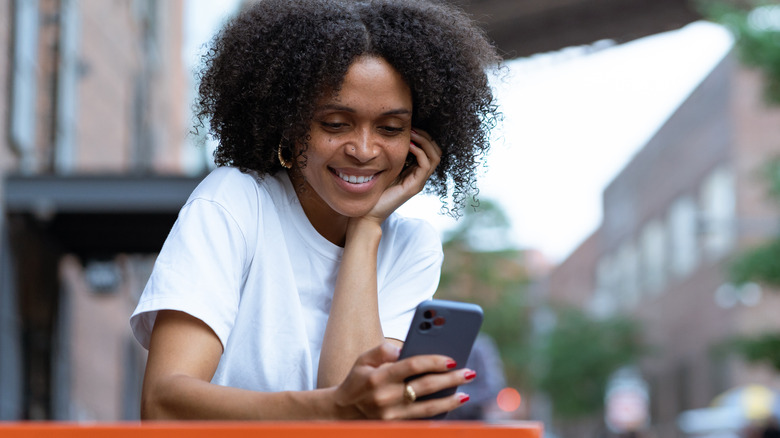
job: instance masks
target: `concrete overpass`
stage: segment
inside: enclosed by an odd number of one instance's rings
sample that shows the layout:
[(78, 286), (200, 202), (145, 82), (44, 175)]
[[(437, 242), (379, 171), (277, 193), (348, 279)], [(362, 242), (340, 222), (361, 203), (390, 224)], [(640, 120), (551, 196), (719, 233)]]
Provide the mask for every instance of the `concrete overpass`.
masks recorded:
[(587, 44), (604, 39), (612, 39), (619, 43), (678, 28), (701, 18), (692, 1), (684, 0), (452, 0), (481, 23), (505, 59), (528, 56), (533, 54), (557, 50), (566, 47)]

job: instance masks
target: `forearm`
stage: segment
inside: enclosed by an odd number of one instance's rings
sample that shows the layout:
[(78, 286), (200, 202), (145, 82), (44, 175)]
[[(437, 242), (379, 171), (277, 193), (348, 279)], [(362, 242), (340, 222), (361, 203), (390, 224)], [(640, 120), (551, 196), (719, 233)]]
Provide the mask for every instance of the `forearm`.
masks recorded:
[(381, 228), (378, 223), (370, 221), (357, 221), (349, 227), (343, 256), (337, 279), (320, 357), (318, 376), (318, 387), (323, 388), (337, 385), (342, 382), (359, 355), (384, 341), (379, 317), (377, 291), (377, 252), (381, 236)]
[(161, 379), (153, 385), (145, 385), (144, 390), (141, 415), (143, 420), (182, 420), (187, 419), (210, 420), (307, 420), (319, 419), (327, 420), (356, 418), (356, 411), (339, 407), (334, 403), (333, 388), (305, 391), (266, 393), (216, 385), (186, 375), (178, 375)]

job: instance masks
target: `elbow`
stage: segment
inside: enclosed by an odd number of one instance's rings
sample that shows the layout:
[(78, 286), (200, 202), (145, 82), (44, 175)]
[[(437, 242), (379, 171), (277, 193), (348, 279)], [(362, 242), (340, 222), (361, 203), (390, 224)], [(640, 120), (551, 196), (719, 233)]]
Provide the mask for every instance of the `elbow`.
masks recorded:
[(157, 420), (164, 419), (159, 401), (148, 390), (144, 389), (142, 393), (140, 411), (140, 418), (144, 421)]
[(174, 419), (170, 414), (169, 409), (166, 409), (166, 404), (164, 398), (161, 396), (166, 392), (159, 388), (159, 385), (155, 385), (145, 384), (143, 388), (141, 397), (140, 416), (141, 420), (145, 421), (164, 420)]

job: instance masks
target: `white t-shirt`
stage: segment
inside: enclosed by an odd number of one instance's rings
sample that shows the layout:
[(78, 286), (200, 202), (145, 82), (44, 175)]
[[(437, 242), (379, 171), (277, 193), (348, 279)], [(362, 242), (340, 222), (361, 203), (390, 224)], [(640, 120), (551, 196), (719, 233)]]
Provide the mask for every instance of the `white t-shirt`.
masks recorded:
[[(221, 340), (224, 350), (212, 383), (260, 391), (305, 390), (315, 389), (320, 351), (343, 249), (331, 243), (317, 232), (305, 216), (286, 171), (260, 178), (252, 173), (243, 173), (234, 168), (222, 167), (215, 170), (196, 188), (182, 209), (156, 261), (154, 269), (130, 321), (135, 337), (147, 349), (157, 311), (167, 309), (185, 312), (205, 322)], [(437, 232), (425, 221), (402, 217), (394, 212), (382, 225), (383, 232), (378, 251), (377, 276), (379, 314), (384, 336), (404, 340), (415, 308), (421, 302), (431, 298), (438, 284), (443, 253)]]

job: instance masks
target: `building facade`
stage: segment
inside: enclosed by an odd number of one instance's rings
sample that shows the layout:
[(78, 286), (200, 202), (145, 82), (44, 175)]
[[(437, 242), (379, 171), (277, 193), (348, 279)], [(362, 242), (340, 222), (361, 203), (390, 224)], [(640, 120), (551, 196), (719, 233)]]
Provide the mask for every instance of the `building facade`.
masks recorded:
[(147, 277), (155, 253), (197, 178), (184, 177), (181, 154), (187, 142), (188, 103), (185, 96), (190, 86), (182, 61), (183, 1), (125, 0), (15, 0), (0, 3), (0, 232), (0, 419), (120, 420), (138, 418), (140, 386), (145, 354), (132, 338), (127, 321)]
[(732, 355), (722, 354), (719, 347), (734, 336), (780, 329), (780, 323), (775, 316), (780, 307), (780, 296), (760, 285), (732, 286), (724, 273), (730, 259), (740, 251), (777, 234), (780, 213), (768, 195), (768, 183), (759, 177), (761, 164), (780, 153), (780, 109), (767, 107), (763, 98), (761, 73), (741, 67), (731, 54), (723, 59), (603, 192), (603, 219), (599, 228), (551, 274), (546, 295), (550, 301), (585, 307), (595, 315), (632, 314), (642, 325), (649, 352), (639, 365), (650, 387), (652, 427), (657, 436), (678, 437), (677, 417), (684, 410), (708, 407), (717, 395), (732, 387), (753, 383), (777, 386), (780, 380), (765, 367), (749, 366)]

